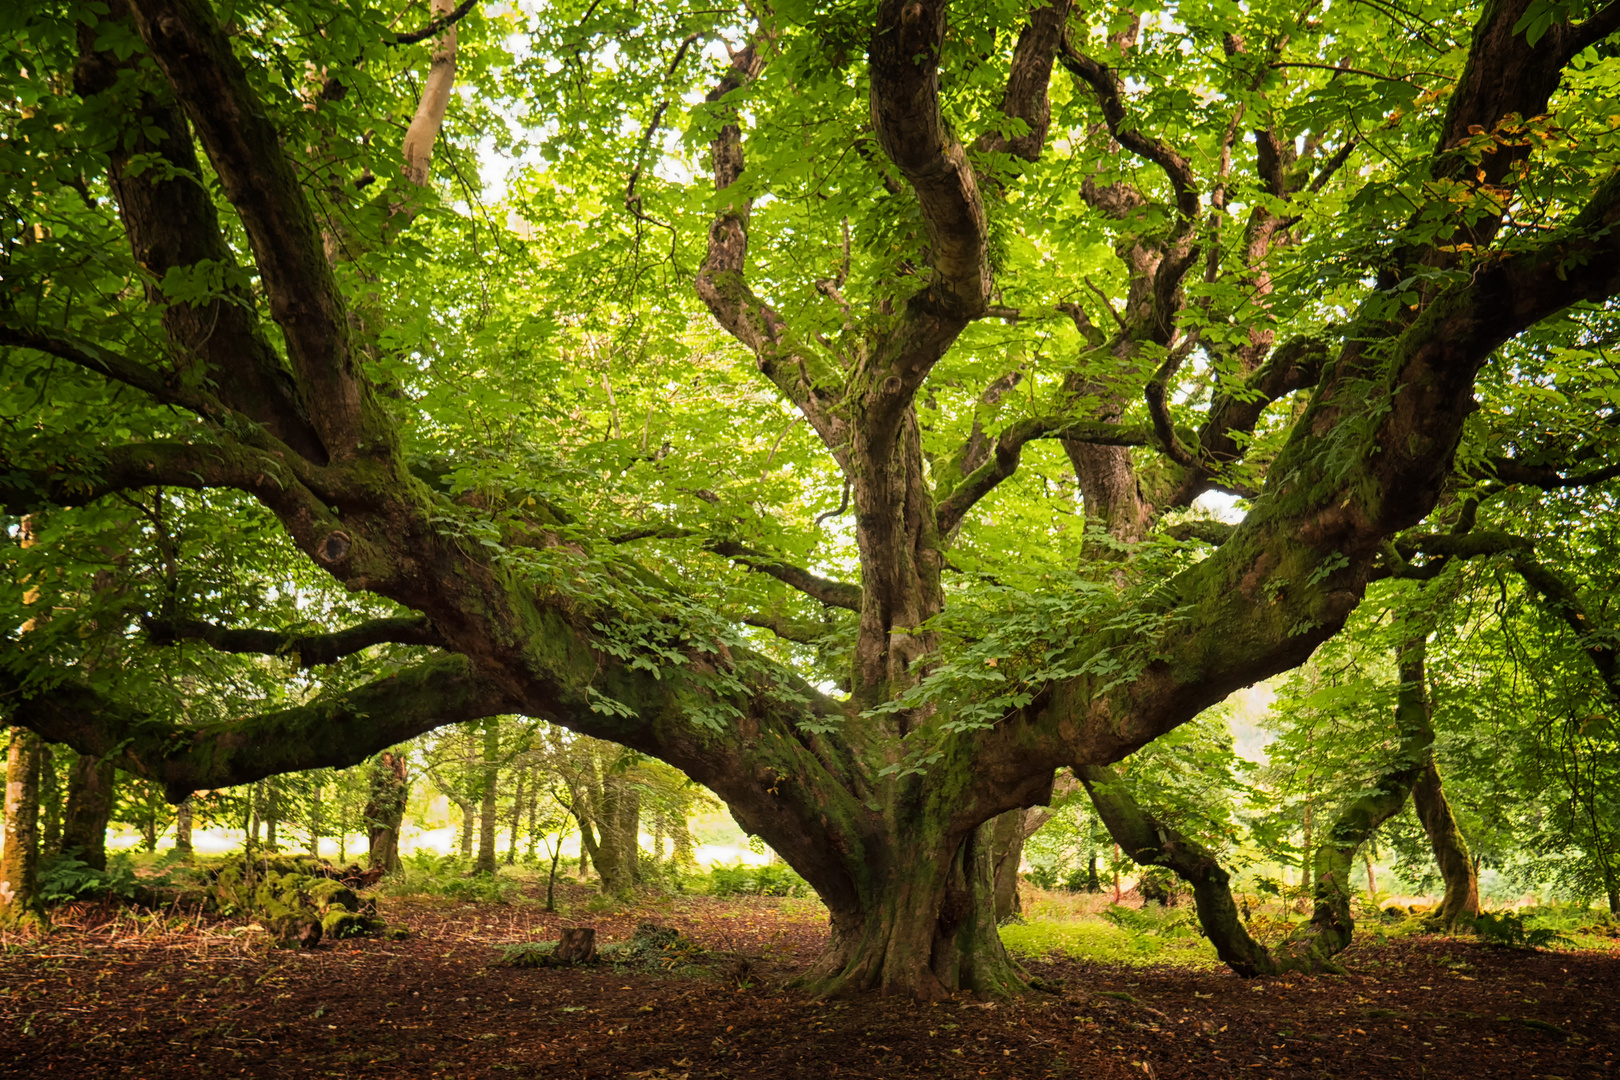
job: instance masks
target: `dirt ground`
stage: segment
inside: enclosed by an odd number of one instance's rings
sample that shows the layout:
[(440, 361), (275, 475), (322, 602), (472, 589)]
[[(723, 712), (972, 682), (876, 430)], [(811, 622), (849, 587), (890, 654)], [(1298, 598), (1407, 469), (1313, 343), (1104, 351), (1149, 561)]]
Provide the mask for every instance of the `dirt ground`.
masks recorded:
[[(1056, 957), (1027, 966), (1064, 989), (1013, 1003), (950, 1001), (925, 1005), (874, 996), (823, 1004), (779, 985), (814, 957), (826, 934), (818, 908), (804, 901), (690, 898), (604, 915), (546, 916), (535, 904), (465, 905), (439, 900), (384, 900), (383, 914), (415, 931), (410, 939), (333, 941), (308, 952), (272, 949), (240, 920), (138, 920), (109, 909), (84, 909), (42, 943), (13, 940), (0, 953), (0, 1077), (244, 1077), (644, 1078), (1049, 1078), (1548, 1078), (1615, 1077), (1620, 1033), (1620, 953), (1520, 953), (1453, 939), (1413, 938), (1351, 948), (1345, 976), (1244, 981), (1224, 971), (1109, 966)], [(493, 966), (501, 945), (554, 938), (560, 925), (595, 925), (602, 941), (624, 940), (647, 918), (679, 929), (702, 946), (750, 956), (749, 971), (701, 979), (622, 969), (517, 969)]]

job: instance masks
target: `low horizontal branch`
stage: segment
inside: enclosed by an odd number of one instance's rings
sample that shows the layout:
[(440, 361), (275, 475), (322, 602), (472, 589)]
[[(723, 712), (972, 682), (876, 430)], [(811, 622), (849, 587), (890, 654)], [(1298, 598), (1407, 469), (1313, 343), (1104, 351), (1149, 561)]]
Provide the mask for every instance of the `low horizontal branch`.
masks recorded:
[(516, 705), (497, 688), (479, 679), (466, 657), (441, 653), (394, 675), (296, 707), (197, 727), (166, 721), (77, 681), (63, 682), (24, 699), (15, 683), (0, 688), (14, 701), (13, 722), (85, 754), (107, 759), (129, 772), (161, 784), (169, 801), (177, 803), (194, 791), (246, 784), (274, 775), (315, 768), (351, 766), (384, 749), (441, 726), (513, 711)]
[(330, 633), (302, 634), (274, 630), (230, 628), (199, 620), (144, 619), (143, 624), (154, 644), (171, 645), (183, 640), (197, 640), (223, 652), (295, 657), (302, 668), (331, 664), (342, 658), (376, 645), (387, 643), (424, 646), (442, 646), (442, 640), (429, 621), (422, 616), (401, 616), (374, 620)]

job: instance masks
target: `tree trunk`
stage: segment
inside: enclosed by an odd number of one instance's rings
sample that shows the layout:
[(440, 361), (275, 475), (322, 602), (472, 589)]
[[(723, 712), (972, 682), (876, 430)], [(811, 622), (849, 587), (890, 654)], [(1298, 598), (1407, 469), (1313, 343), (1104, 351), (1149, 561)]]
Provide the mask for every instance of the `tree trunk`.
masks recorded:
[(1087, 892), (1093, 894), (1101, 893), (1101, 886), (1098, 871), (1098, 857), (1094, 849), (1088, 858), (1088, 869)]
[(56, 754), (49, 743), (42, 743), (40, 770), (40, 847), (42, 856), (52, 856), (63, 850), (62, 833), (63, 797), (56, 770)]
[(258, 846), (260, 834), (261, 812), (264, 800), (265, 782), (261, 780), (250, 787), (249, 792), (249, 802), (248, 821), (246, 829), (249, 846)]
[(187, 861), (191, 859), (194, 853), (192, 833), (193, 829), (194, 803), (193, 798), (188, 796), (177, 808), (175, 850), (178, 856)]
[(312, 786), (310, 798), (309, 849), (311, 856), (320, 859), (320, 843), (322, 827), (322, 794), (321, 785), (317, 783)]
[(1439, 906), (1430, 918), (1440, 925), (1450, 929), (1460, 918), (1477, 916), (1480, 912), (1477, 875), (1465, 840), (1446, 799), (1437, 766), (1430, 755), (1412, 790), (1414, 806), (1430, 841), (1433, 853), (1445, 884), (1445, 893)]
[(515, 777), (510, 825), (509, 842), (505, 861), (508, 866), (515, 865), (523, 813), (525, 793), (525, 772), (520, 769)]
[(1368, 885), (1368, 893), (1370, 898), (1376, 898), (1377, 892), (1377, 885), (1374, 864), (1374, 846), (1370, 840), (1364, 849), (1364, 859)]
[(113, 808), (116, 771), (113, 764), (90, 755), (79, 755), (70, 768), (66, 812), (62, 835), (62, 851), (78, 851), (77, 858), (97, 870), (106, 870), (106, 834)]
[(43, 740), (30, 730), (12, 727), (7, 762), (5, 799), (4, 848), (0, 855), (0, 927), (43, 929), (45, 918), (37, 886), (39, 774)]
[(385, 750), (374, 759), (369, 775), (369, 798), (362, 815), (368, 832), (369, 868), (395, 874), (401, 867), (399, 848), (400, 834), (407, 803), (409, 788), (407, 763), (403, 755)]
[(891, 840), (892, 845), (856, 882), (854, 903), (829, 904), (831, 929), (829, 948), (800, 981), (809, 991), (825, 995), (868, 990), (896, 993), (923, 999), (939, 999), (961, 990), (1001, 998), (1024, 991), (1027, 976), (1005, 952), (996, 929), (992, 854), (994, 821), (973, 828), (953, 853), (927, 841), (927, 822), (912, 822), (904, 841)]
[(279, 787), (274, 779), (265, 780), (264, 797), (265, 846), (274, 851), (278, 847), (277, 834), (280, 813), (279, 798)]
[(1314, 800), (1307, 795), (1303, 810), (1301, 856), (1300, 860), (1301, 878), (1301, 904), (1305, 903), (1304, 898), (1312, 894), (1312, 869)]
[(1018, 874), (1025, 837), (1024, 826), (1025, 811), (1014, 809), (999, 815), (991, 822), (994, 914), (997, 924), (1022, 911), (1018, 888)]
[(500, 746), (498, 722), (493, 717), (484, 724), (481, 796), (479, 811), (479, 838), (477, 858), (473, 868), (474, 873), (495, 874), (497, 867), (496, 833), (497, 821), (497, 788)]

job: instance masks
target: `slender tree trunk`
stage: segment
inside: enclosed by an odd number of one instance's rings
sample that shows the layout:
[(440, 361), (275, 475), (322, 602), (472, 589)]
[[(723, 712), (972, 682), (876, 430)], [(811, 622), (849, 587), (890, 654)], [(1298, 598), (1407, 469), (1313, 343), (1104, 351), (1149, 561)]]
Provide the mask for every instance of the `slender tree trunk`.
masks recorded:
[(562, 844), (566, 834), (560, 829), (550, 853), (551, 859), (548, 877), (545, 910), (553, 913), (556, 909), (554, 899), (555, 885)]
[(1445, 893), (1432, 918), (1443, 927), (1450, 928), (1461, 918), (1477, 916), (1480, 912), (1477, 875), (1465, 840), (1446, 799), (1439, 771), (1431, 755), (1412, 789), (1414, 806), (1428, 836), (1435, 859), (1445, 884)]
[(257, 847), (260, 835), (261, 812), (265, 796), (265, 782), (261, 780), (250, 787), (249, 800), (249, 813), (247, 829), (248, 841), (251, 846)]
[(62, 837), (63, 797), (57, 773), (56, 764), (57, 755), (49, 743), (42, 743), (40, 770), (40, 844), (42, 856), (52, 856), (63, 850)]
[(525, 772), (519, 768), (516, 774), (513, 791), (513, 801), (510, 822), (509, 842), (505, 861), (508, 866), (515, 865), (524, 806), (525, 790)]
[(194, 799), (188, 796), (177, 808), (175, 850), (178, 856), (188, 862), (194, 855), (193, 840)]
[(1023, 825), (1025, 812), (1019, 808), (999, 815), (990, 823), (994, 905), (995, 918), (998, 924), (1022, 910), (1018, 889), (1018, 871), (1021, 860), (1024, 837)]
[(1374, 866), (1375, 846), (1370, 840), (1364, 849), (1364, 858), (1368, 887), (1369, 898), (1376, 898), (1377, 892), (1377, 885)]
[(105, 870), (107, 864), (106, 835), (113, 807), (116, 771), (111, 762), (103, 762), (90, 755), (79, 755), (69, 770), (67, 806), (62, 835), (62, 850), (77, 851), (79, 859), (97, 870)]
[(312, 857), (320, 859), (320, 843), (323, 825), (322, 820), (322, 789), (319, 783), (312, 786), (310, 798), (309, 850)]
[(481, 771), (481, 798), (479, 810), (479, 838), (477, 858), (473, 868), (474, 873), (495, 874), (497, 867), (496, 833), (497, 819), (497, 786), (500, 748), (498, 723), (494, 717), (484, 722)]
[(369, 798), (362, 815), (368, 832), (369, 864), (371, 869), (381, 869), (386, 873), (396, 873), (401, 867), (399, 847), (401, 830), (409, 792), (408, 767), (404, 755), (385, 750), (373, 760), (369, 773)]
[(266, 847), (273, 850), (278, 847), (277, 834), (280, 813), (279, 798), (279, 786), (273, 778), (265, 781), (265, 798), (264, 811)]
[(1301, 911), (1305, 902), (1305, 898), (1310, 896), (1312, 892), (1313, 820), (1314, 810), (1314, 800), (1307, 795), (1303, 810), (1301, 857)]
[(39, 776), (43, 739), (27, 729), (11, 728), (6, 774), (4, 848), (0, 855), (0, 927), (43, 929), (46, 917), (38, 894), (37, 865), (39, 854), (38, 816)]
[(535, 775), (531, 781), (532, 793), (527, 806), (527, 843), (525, 851), (526, 859), (535, 860), (538, 841), (538, 820), (540, 799), (539, 784), (539, 776)]

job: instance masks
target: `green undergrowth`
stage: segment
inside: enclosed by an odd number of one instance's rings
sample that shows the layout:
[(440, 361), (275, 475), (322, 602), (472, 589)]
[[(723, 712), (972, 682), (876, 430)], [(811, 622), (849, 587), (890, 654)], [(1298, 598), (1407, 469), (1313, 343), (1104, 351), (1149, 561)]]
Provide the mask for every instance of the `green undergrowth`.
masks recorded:
[(383, 879), (377, 888), (382, 894), (395, 897), (414, 896), (436, 896), (455, 901), (477, 903), (510, 903), (520, 898), (523, 890), (522, 882), (505, 874), (471, 873), (469, 861), (454, 855), (439, 855), (430, 851), (417, 851), (403, 858), (401, 870)]

